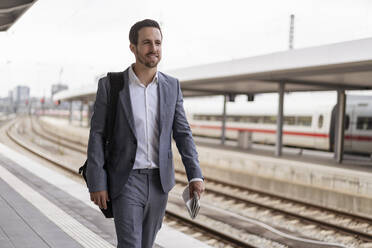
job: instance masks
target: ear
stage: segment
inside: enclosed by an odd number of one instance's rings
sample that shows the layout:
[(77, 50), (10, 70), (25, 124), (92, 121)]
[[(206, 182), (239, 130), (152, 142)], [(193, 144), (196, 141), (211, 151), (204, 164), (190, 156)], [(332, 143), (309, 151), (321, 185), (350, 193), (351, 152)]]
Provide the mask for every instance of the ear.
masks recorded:
[(133, 45), (131, 42), (129, 47), (132, 53), (135, 54), (135, 50), (136, 50), (134, 43)]

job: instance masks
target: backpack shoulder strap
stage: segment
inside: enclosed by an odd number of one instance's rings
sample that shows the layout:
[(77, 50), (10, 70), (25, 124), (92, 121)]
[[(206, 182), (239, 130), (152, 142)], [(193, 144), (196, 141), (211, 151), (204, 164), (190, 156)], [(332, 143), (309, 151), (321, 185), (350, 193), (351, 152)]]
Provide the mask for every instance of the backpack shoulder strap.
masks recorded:
[(117, 104), (119, 93), (123, 88), (124, 86), (124, 76), (123, 72), (111, 72), (107, 74), (110, 86), (108, 104), (107, 116), (105, 128), (106, 139), (106, 143), (108, 146), (111, 142), (116, 116)]
[[(123, 89), (124, 85), (124, 72), (116, 72), (114, 73), (108, 73), (107, 75), (109, 82), (110, 86), (108, 102), (106, 119), (104, 135), (105, 142), (104, 147), (105, 159), (108, 159), (109, 153), (111, 146), (111, 141), (113, 133), (113, 129), (115, 124), (116, 115), (117, 103), (119, 92)], [(84, 164), (78, 170), (79, 174), (82, 174), (83, 178), (87, 181), (86, 173), (87, 163), (87, 159)], [(107, 165), (105, 162), (104, 169)]]

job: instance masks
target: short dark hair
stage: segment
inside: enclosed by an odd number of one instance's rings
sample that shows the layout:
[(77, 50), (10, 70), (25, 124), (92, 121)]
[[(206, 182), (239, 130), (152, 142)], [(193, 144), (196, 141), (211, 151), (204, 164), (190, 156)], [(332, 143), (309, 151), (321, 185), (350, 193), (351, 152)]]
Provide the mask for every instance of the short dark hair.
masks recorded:
[(131, 28), (129, 34), (129, 39), (131, 44), (137, 45), (138, 41), (138, 34), (139, 30), (145, 27), (153, 27), (159, 29), (162, 37), (162, 34), (160, 26), (155, 20), (147, 19), (145, 19), (134, 24)]

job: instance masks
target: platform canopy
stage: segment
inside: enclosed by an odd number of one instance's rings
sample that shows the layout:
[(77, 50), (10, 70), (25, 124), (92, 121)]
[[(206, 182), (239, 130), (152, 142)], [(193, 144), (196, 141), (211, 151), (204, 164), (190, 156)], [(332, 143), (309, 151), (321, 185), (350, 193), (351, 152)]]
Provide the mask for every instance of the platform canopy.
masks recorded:
[(6, 31), (19, 19), (21, 15), (31, 7), (37, 0), (1, 0), (0, 3), (0, 32), (2, 31)]
[(212, 95), (229, 93), (236, 94), (248, 94), (278, 92), (278, 83), (285, 83), (285, 91), (316, 91), (341, 89), (348, 90), (357, 90), (372, 89), (372, 38), (357, 40), (315, 47), (279, 52), (265, 55), (210, 64), (197, 66), (170, 71), (168, 73), (180, 79), (181, 84), (184, 96)]
[[(212, 95), (237, 94), (250, 94), (278, 92), (278, 83), (285, 83), (284, 92), (335, 90), (339, 89), (348, 90), (365, 90), (372, 89), (372, 38), (364, 39), (321, 46), (280, 52), (259, 56), (240, 59), (168, 71), (164, 72), (180, 79), (182, 90), (185, 97)], [(79, 90), (71, 90), (58, 93), (54, 96), (54, 100), (73, 100), (94, 99), (96, 92), (96, 86), (83, 92)]]
[(54, 101), (58, 100), (63, 101), (84, 101), (82, 102), (94, 101), (96, 96), (97, 88), (95, 84), (90, 87), (81, 88), (69, 90), (64, 90), (57, 93), (52, 97)]

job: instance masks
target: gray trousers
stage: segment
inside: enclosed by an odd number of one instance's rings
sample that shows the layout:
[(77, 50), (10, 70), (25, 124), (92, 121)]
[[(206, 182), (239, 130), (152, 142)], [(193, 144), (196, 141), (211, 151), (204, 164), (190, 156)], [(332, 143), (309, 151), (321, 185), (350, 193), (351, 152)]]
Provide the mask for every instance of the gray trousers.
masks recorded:
[(159, 171), (158, 169), (132, 170), (127, 182), (119, 196), (113, 199), (112, 200), (113, 212), (118, 244), (117, 248), (152, 248), (155, 240), (156, 235), (161, 226), (165, 211), (168, 195), (169, 194), (163, 192), (161, 185)]

